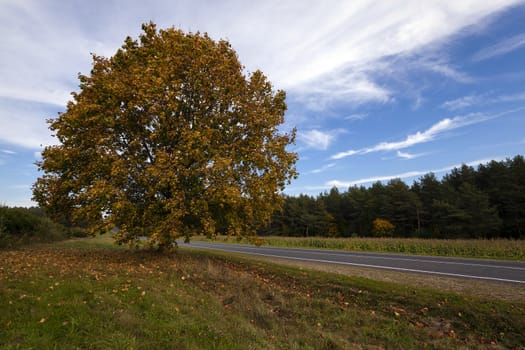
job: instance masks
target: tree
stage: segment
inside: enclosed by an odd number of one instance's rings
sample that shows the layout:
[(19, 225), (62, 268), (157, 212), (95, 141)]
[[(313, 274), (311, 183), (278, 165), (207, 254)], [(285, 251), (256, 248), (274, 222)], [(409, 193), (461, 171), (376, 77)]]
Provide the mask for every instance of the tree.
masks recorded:
[(385, 217), (387, 219), (396, 227), (396, 236), (408, 236), (415, 232), (420, 232), (420, 218), (421, 202), (415, 192), (411, 191), (409, 187), (401, 179), (397, 178), (389, 181), (385, 189), (387, 196), (388, 210)]
[(215, 42), (205, 34), (186, 34), (173, 28), (157, 31), (154, 23), (144, 24), (140, 40), (126, 39), (124, 44), (111, 59), (93, 55), (93, 66), (90, 76), (79, 75), (80, 92), (72, 94), (74, 101), (68, 103), (66, 112), (49, 122), (60, 144), (45, 148), (38, 166), (45, 174), (33, 185), (33, 198), (53, 216), (88, 223), (93, 233), (119, 227), (116, 239), (119, 243), (136, 241), (140, 236), (147, 236), (162, 248), (170, 246), (175, 238), (183, 236), (189, 238), (194, 232), (213, 233), (217, 230), (239, 235), (253, 232), (268, 221), (273, 211), (281, 205), (282, 200), (280, 192), (295, 174), (296, 153), (286, 152), (286, 147), (295, 141), (295, 130), (284, 134), (277, 129), (283, 123), (286, 107), (284, 91), (273, 91), (271, 84), (260, 71), (245, 75), (235, 52), (226, 40)]
[(501, 162), (493, 161), (485, 165), (480, 165), (477, 178), (478, 185), (481, 190), (488, 194), (491, 205), (496, 206), (499, 216), (502, 221), (501, 236), (507, 237), (519, 238), (525, 236), (525, 161), (523, 156), (519, 155)]
[(497, 208), (493, 206), (490, 206), (488, 195), (466, 181), (460, 187), (458, 193), (458, 201), (457, 206), (463, 210), (467, 214), (464, 223), (463, 232), (474, 238), (480, 238), (495, 237), (501, 226), (501, 220), (498, 215)]
[(495, 237), (501, 225), (501, 221), (498, 215), (497, 208), (490, 205), (488, 195), (477, 188), (469, 182), (465, 182), (460, 185), (458, 191), (449, 185), (444, 185), (444, 195), (441, 200), (433, 200), (432, 208), (439, 231), (445, 236), (454, 237), (480, 238)]
[(392, 223), (385, 219), (380, 218), (376, 218), (373, 222), (373, 226), (372, 231), (373, 235), (379, 237), (389, 237), (393, 236), (395, 230), (395, 226)]
[(419, 232), (422, 228), (424, 232), (420, 232), (420, 235), (423, 234), (429, 235), (433, 232), (439, 231), (438, 223), (440, 219), (437, 212), (434, 211), (434, 205), (436, 201), (439, 202), (443, 200), (444, 192), (444, 187), (432, 172), (423, 176), (412, 185), (412, 192), (416, 194), (421, 206), (421, 210), (419, 213)]
[(336, 187), (332, 187), (329, 193), (325, 193), (319, 196), (318, 200), (322, 201), (325, 207), (328, 214), (329, 220), (331, 226), (329, 236), (337, 236), (344, 235), (345, 230), (348, 225), (345, 221), (342, 197), (339, 191)]
[(371, 191), (362, 186), (359, 187), (355, 186), (351, 186), (343, 196), (343, 201), (345, 204), (345, 210), (344, 214), (346, 219), (349, 224), (347, 231), (352, 235), (356, 233), (361, 236), (371, 235), (373, 217), (377, 217), (375, 207), (375, 201), (372, 195)]

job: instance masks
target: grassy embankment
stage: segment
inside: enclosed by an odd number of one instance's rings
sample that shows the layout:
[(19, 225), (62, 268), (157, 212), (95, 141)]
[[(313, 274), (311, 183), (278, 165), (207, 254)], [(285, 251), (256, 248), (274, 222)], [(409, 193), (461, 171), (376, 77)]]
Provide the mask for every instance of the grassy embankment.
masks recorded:
[[(219, 242), (257, 244), (281, 247), (310, 248), (321, 248), (354, 251), (371, 252), (398, 253), (424, 255), (458, 257), (499, 259), (506, 260), (525, 260), (525, 240), (496, 239), (492, 240), (484, 239), (474, 239), (470, 240), (464, 239), (455, 240), (447, 239), (387, 238), (332, 238), (310, 237), (283, 237), (275, 236), (239, 239), (235, 237), (219, 236), (213, 240)], [(192, 238), (198, 240), (207, 240), (203, 235)]]
[(106, 236), (93, 239), (70, 241), (58, 244), (0, 251), (0, 349), (57, 348), (127, 349), (306, 349), (397, 348), (401, 349), (442, 348), (521, 348), (525, 343), (525, 303), (483, 299), (376, 281), (285, 267), (225, 254), (218, 254), (182, 249), (171, 255), (161, 255), (152, 252), (128, 250), (109, 244)]

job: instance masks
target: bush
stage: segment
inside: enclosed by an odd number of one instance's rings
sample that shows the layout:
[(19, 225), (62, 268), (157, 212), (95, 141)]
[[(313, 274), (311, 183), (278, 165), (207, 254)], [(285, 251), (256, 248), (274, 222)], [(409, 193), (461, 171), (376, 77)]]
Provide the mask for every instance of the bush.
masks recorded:
[(53, 222), (48, 218), (39, 214), (34, 208), (11, 208), (4, 206), (0, 206), (0, 247), (5, 248), (25, 244), (47, 242), (62, 240), (68, 238), (68, 230), (63, 226)]
[(387, 220), (379, 218), (376, 218), (373, 222), (373, 226), (372, 231), (373, 235), (379, 237), (392, 237), (394, 233), (395, 227), (394, 225)]

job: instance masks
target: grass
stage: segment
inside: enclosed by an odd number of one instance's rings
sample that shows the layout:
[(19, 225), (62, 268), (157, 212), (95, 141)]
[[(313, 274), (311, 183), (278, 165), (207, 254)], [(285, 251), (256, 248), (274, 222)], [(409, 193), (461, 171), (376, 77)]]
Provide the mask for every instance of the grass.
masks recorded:
[(165, 255), (143, 250), (129, 250), (108, 244), (107, 237), (94, 239), (74, 240), (59, 244), (0, 251), (0, 349), (52, 349), (56, 348), (125, 349), (380, 349), (464, 348), (468, 349), (521, 348), (525, 343), (525, 303), (490, 300), (376, 281), (281, 266), (232, 255), (184, 249)]
[[(255, 239), (247, 238), (239, 239), (235, 237), (220, 236), (215, 240), (230, 243), (241, 243), (265, 245), (281, 247), (312, 248), (321, 248), (354, 251), (394, 253), (455, 257), (496, 259), (505, 260), (525, 260), (525, 240), (495, 239), (491, 240), (485, 239), (460, 240), (442, 239), (392, 238), (332, 238), (310, 237), (281, 237), (277, 236), (259, 237)], [(206, 238), (199, 236), (193, 239), (201, 240)]]

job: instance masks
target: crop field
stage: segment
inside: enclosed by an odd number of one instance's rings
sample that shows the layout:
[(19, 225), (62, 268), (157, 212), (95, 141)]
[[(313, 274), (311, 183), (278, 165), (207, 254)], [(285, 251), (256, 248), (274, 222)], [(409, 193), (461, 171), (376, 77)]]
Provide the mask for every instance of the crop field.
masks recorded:
[[(235, 237), (219, 236), (214, 239), (220, 242), (254, 244), (281, 247), (316, 248), (370, 252), (398, 253), (409, 254), (440, 256), (495, 259), (508, 260), (525, 260), (525, 240), (497, 239), (492, 240), (484, 239), (460, 239), (456, 240), (448, 239), (391, 238), (333, 238), (311, 237), (286, 237), (274, 236), (238, 239)], [(194, 237), (198, 240), (204, 240), (204, 237)]]
[(430, 348), (499, 349), (521, 349), (525, 344), (525, 302), (497, 300), (333, 274), (273, 264), (232, 255), (184, 249), (168, 254), (123, 248), (111, 244), (106, 236), (93, 239), (79, 239), (55, 244), (0, 251), (0, 349), (53, 349), (57, 348), (122, 349), (418, 349)]

